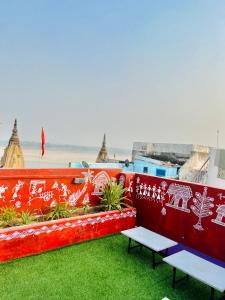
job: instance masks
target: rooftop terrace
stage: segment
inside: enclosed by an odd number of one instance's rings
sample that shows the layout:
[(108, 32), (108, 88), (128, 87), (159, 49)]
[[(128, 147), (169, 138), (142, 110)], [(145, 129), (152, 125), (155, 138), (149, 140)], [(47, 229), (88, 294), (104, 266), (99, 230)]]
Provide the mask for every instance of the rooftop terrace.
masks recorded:
[(34, 299), (75, 299), (79, 300), (92, 299), (146, 299), (157, 300), (166, 297), (173, 300), (180, 299), (184, 300), (197, 299), (199, 300), (208, 299), (209, 295), (209, 287), (191, 278), (188, 282), (182, 282), (177, 285), (176, 289), (172, 289), (171, 284), (172, 277), (171, 268), (166, 264), (159, 265), (154, 271), (151, 267), (151, 253), (147, 250), (143, 249), (141, 253), (136, 248), (129, 256), (127, 253), (127, 239), (120, 234), (111, 236), (82, 243), (49, 252), (39, 255), (19, 259), (2, 264), (1, 263), (0, 290), (1, 299), (7, 300)]
[[(56, 220), (42, 219), (26, 225), (19, 225), (0, 229), (0, 299), (8, 300), (35, 299), (142, 299), (160, 300), (166, 297), (173, 299), (208, 299), (210, 288), (193, 279), (178, 284), (174, 290), (171, 286), (172, 278), (172, 268), (164, 263), (153, 270), (151, 266), (151, 251), (144, 249), (140, 252), (136, 249), (127, 255), (127, 238), (117, 233), (137, 225), (144, 227), (173, 240), (179, 244), (176, 251), (180, 251), (183, 246), (193, 249), (194, 253), (225, 268), (225, 244), (224, 240), (225, 220), (225, 190), (203, 185), (134, 173), (123, 173), (121, 169), (34, 169), (12, 170), (2, 169), (0, 176), (0, 208), (15, 209), (17, 214), (29, 211), (33, 213), (55, 207), (55, 202), (65, 202), (80, 212), (86, 202), (94, 212), (90, 214), (83, 213), (68, 217), (61, 217)], [(104, 186), (112, 178), (126, 188), (125, 196), (135, 207), (127, 208), (122, 211), (116, 210), (100, 212), (95, 210), (99, 205)], [(175, 250), (170, 248), (169, 255)], [(221, 293), (217, 292), (216, 296), (221, 297)], [(29, 256), (25, 258), (18, 257)]]

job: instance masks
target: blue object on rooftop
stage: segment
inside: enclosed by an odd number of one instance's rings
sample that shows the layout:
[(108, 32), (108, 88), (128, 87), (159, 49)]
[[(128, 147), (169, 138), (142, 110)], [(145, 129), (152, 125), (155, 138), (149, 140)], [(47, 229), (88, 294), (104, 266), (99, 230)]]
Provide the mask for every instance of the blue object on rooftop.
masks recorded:
[[(178, 176), (179, 166), (150, 158), (149, 157), (137, 156), (134, 162), (130, 162), (128, 165), (127, 162), (120, 162), (98, 163), (87, 163), (87, 165), (91, 168), (118, 168), (123, 169), (124, 172), (131, 172), (142, 173), (155, 176), (171, 178), (177, 178)], [(69, 164), (71, 168), (84, 168), (84, 165), (80, 162), (73, 162)]]

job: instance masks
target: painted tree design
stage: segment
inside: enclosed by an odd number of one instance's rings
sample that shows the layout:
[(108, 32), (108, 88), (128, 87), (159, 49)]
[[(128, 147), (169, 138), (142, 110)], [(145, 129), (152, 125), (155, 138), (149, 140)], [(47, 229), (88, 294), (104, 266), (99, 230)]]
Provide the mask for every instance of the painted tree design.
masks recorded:
[(198, 230), (203, 231), (204, 229), (202, 226), (202, 218), (208, 217), (208, 216), (212, 215), (212, 211), (210, 209), (215, 206), (214, 205), (212, 202), (214, 201), (214, 198), (211, 197), (207, 197), (207, 187), (204, 187), (204, 189), (203, 194), (196, 192), (195, 194), (196, 198), (193, 199), (193, 201), (194, 205), (191, 205), (191, 208), (194, 213), (198, 218), (198, 221), (193, 227)]

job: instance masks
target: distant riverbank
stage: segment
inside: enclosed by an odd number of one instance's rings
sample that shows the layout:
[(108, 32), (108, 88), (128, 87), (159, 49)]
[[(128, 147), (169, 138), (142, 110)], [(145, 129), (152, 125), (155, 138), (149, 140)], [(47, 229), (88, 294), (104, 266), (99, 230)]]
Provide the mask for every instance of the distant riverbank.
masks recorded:
[[(47, 144), (45, 150), (45, 154), (42, 159), (41, 156), (40, 144), (36, 143), (23, 143), (22, 146), (25, 162), (25, 168), (61, 168), (68, 167), (70, 161), (71, 162), (82, 161), (93, 162), (95, 161), (99, 150), (99, 148), (95, 147), (87, 147), (72, 145), (61, 145)], [(125, 149), (109, 148), (109, 157), (113, 158), (115, 153), (116, 159), (123, 160), (131, 158), (131, 151)], [(2, 157), (3, 153), (5, 147), (1, 143), (0, 150), (0, 157)]]

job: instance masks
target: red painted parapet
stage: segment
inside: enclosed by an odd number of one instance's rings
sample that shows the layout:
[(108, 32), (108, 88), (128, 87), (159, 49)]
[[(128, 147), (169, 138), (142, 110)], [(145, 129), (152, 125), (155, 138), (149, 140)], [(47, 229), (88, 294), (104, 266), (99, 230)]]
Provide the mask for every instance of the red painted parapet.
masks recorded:
[(133, 179), (132, 196), (134, 205), (137, 209), (137, 224), (143, 226), (184, 244), (218, 259), (225, 261), (225, 190), (203, 185), (186, 182), (172, 180), (151, 176), (139, 174), (135, 174)]
[(47, 206), (54, 205), (55, 201), (60, 202), (69, 202), (70, 206), (74, 206), (81, 207), (84, 197), (89, 206), (96, 206), (99, 202), (99, 198), (103, 185), (112, 178), (117, 178), (122, 169), (73, 169), (68, 168), (66, 169), (0, 169), (0, 207), (8, 206), (9, 207), (15, 207), (17, 211), (25, 211), (42, 210)]
[(16, 258), (41, 253), (53, 249), (79, 242), (104, 236), (115, 233), (134, 227), (136, 223), (136, 210), (133, 208), (123, 209), (123, 212), (115, 211), (104, 212), (88, 215), (64, 219), (39, 223), (23, 226), (9, 228), (0, 230), (0, 260), (1, 262)]

